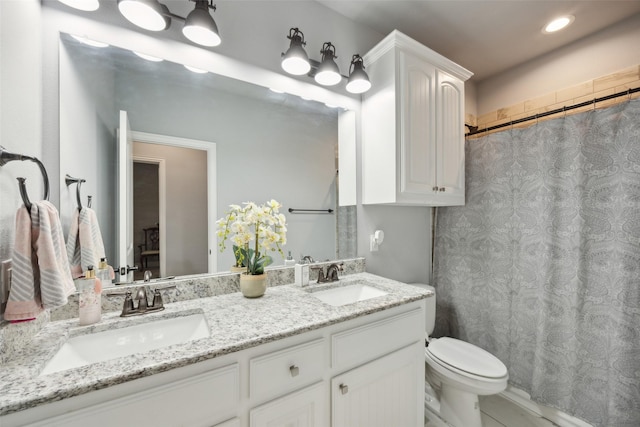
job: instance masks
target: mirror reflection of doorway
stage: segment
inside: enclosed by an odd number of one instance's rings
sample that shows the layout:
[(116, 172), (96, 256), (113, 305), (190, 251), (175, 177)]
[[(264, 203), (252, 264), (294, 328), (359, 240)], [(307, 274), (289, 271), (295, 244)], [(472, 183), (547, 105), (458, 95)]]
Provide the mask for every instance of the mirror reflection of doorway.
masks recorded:
[(134, 272), (134, 280), (143, 279), (144, 271), (148, 270), (152, 273), (152, 277), (161, 277), (161, 272), (159, 244), (160, 202), (159, 198), (160, 190), (159, 169), (160, 159), (143, 159), (134, 157), (133, 170), (133, 209), (134, 245), (135, 257), (140, 269)]
[[(137, 142), (134, 134), (133, 150), (134, 170), (134, 198), (133, 205), (134, 243), (136, 251), (136, 263), (140, 268), (134, 275), (135, 279), (142, 278), (145, 270), (151, 271), (153, 278), (208, 273), (208, 184), (207, 151), (203, 150), (150, 142)], [(159, 256), (139, 257), (143, 249), (150, 250), (149, 236), (154, 233), (148, 229), (158, 227), (159, 249)]]

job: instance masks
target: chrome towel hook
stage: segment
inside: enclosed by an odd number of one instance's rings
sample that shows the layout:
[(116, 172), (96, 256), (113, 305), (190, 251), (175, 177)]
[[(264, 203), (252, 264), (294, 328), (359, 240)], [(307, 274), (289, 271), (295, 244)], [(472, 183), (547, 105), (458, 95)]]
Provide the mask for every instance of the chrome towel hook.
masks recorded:
[(78, 211), (81, 211), (83, 206), (82, 207), (81, 196), (81, 192), (80, 188), (82, 183), (86, 182), (86, 180), (81, 178), (76, 178), (72, 177), (68, 174), (66, 174), (65, 177), (65, 183), (67, 187), (72, 184), (76, 183), (77, 185), (76, 192), (76, 196)]

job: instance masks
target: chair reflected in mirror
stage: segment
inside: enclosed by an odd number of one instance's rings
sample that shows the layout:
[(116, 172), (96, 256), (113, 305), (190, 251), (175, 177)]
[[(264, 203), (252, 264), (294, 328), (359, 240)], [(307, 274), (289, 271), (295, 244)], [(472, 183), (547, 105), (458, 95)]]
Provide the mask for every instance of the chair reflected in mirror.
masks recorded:
[(153, 261), (157, 260), (157, 264), (152, 264), (153, 270), (159, 271), (160, 257), (160, 249), (159, 226), (157, 225), (153, 227), (143, 228), (144, 237), (143, 242), (138, 246), (140, 254), (140, 266), (142, 271), (149, 269), (149, 258)]

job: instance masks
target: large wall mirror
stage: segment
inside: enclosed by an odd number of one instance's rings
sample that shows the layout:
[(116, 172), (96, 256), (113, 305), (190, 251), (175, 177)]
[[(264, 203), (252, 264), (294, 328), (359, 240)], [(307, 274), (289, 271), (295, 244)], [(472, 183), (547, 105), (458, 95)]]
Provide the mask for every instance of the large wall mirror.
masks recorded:
[[(94, 47), (61, 32), (59, 53), (60, 91), (60, 173), (86, 179), (81, 188), (81, 200), (84, 205), (89, 195), (100, 222), (107, 257), (116, 268), (123, 258), (118, 248), (118, 211), (133, 210), (133, 264), (140, 264), (140, 246), (145, 243), (145, 230), (159, 225), (163, 254), (162, 260), (148, 260), (162, 277), (228, 271), (233, 262), (232, 250), (218, 251), (215, 236), (215, 220), (223, 215), (228, 205), (251, 201), (261, 203), (271, 199), (281, 202), (288, 221), (287, 245), (282, 249), (297, 259), (303, 254), (319, 259), (349, 258), (356, 255), (354, 207), (339, 207), (338, 168), (339, 139), (355, 139), (355, 116), (353, 112), (283, 93), (276, 93), (262, 86), (212, 73), (197, 73), (176, 62), (147, 60), (124, 47)], [(123, 203), (118, 196), (118, 132), (122, 110), (127, 114), (133, 138), (134, 192)], [(64, 226), (68, 224), (76, 203), (76, 187), (62, 185), (60, 210)], [(288, 208), (329, 210), (333, 213), (290, 214)], [(276, 253), (273, 265), (283, 264), (283, 258)]]

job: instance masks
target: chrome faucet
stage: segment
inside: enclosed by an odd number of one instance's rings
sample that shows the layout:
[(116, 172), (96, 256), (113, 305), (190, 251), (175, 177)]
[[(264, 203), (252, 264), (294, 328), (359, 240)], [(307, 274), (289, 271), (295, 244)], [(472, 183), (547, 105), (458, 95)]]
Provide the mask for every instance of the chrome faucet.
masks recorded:
[(317, 283), (328, 283), (338, 281), (339, 277), (338, 272), (343, 270), (343, 263), (338, 264), (332, 263), (326, 268), (326, 274), (323, 266), (310, 266), (311, 269), (318, 272)]
[[(170, 284), (157, 287), (153, 290), (153, 298), (150, 305), (148, 301), (148, 293), (150, 293), (150, 289), (145, 286), (139, 287), (135, 292), (135, 298), (130, 290), (117, 290), (105, 293), (108, 296), (125, 295), (122, 311), (120, 316), (125, 317), (134, 316), (164, 310), (164, 304), (160, 290), (165, 289), (175, 288), (176, 284)], [(134, 301), (138, 301), (137, 308), (134, 304)]]
[(304, 256), (301, 256), (301, 260), (303, 264), (307, 264), (305, 263), (311, 264), (315, 263), (315, 262), (312, 256), (308, 255)]
[(317, 282), (315, 283), (322, 283), (326, 282), (326, 280), (324, 272), (324, 267), (322, 266), (311, 266), (310, 269), (314, 271), (317, 271)]
[(338, 281), (339, 279), (339, 272), (344, 270), (343, 269), (344, 264), (342, 263), (339, 264), (333, 263), (327, 267), (325, 278), (326, 283), (327, 282), (331, 282)]
[(149, 270), (145, 270), (144, 272), (143, 281), (146, 283), (150, 282), (152, 276), (152, 272)]

